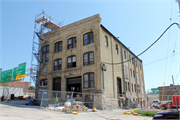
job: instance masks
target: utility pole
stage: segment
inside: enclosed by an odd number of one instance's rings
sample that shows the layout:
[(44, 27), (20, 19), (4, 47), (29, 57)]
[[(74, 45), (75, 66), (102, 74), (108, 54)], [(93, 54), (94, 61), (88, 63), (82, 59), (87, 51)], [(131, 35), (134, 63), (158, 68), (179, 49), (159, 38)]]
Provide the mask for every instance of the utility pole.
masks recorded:
[(179, 10), (179, 14), (180, 12), (180, 0), (176, 0), (177, 3), (178, 1)]
[(172, 74), (172, 80), (174, 86), (174, 79)]

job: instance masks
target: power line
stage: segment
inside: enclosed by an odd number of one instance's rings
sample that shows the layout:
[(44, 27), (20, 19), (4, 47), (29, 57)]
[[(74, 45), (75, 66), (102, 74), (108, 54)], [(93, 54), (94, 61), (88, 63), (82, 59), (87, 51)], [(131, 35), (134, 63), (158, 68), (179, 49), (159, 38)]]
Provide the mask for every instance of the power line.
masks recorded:
[(101, 62), (101, 64), (106, 64), (115, 65), (125, 63), (136, 58), (144, 53), (156, 43), (166, 32), (171, 26), (175, 25), (179, 26), (177, 27), (180, 28), (180, 25), (177, 23), (173, 23), (167, 28), (166, 29), (166, 30), (161, 34), (159, 38), (155, 41), (147, 48), (142, 52), (136, 56), (131, 59), (130, 59), (126, 61), (117, 63), (113, 63)]
[[(143, 65), (144, 66), (158, 62), (168, 58), (174, 56), (172, 55), (167, 57), (151, 62)], [(180, 54), (180, 52), (177, 53), (173, 55), (176, 55)]]

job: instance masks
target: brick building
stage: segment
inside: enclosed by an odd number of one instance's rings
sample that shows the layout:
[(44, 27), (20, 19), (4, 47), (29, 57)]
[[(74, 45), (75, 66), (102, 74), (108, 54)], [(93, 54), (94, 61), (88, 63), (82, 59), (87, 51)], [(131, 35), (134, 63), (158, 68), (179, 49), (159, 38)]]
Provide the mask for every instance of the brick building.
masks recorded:
[(15, 81), (11, 81), (10, 83), (10, 87), (16, 87), (23, 88), (23, 91), (25, 91), (29, 90), (29, 82)]
[[(125, 94), (129, 96), (133, 99), (138, 97), (145, 98), (137, 95), (145, 94), (145, 87), (142, 60), (133, 57), (137, 56), (130, 50), (101, 24), (101, 19), (99, 14), (96, 15), (92, 16), (68, 25), (59, 28), (55, 31), (51, 31), (50, 33), (44, 33), (49, 35), (49, 40), (47, 44), (43, 46), (42, 57), (42, 62), (46, 62), (48, 66), (48, 69), (43, 71), (40, 77), (40, 89), (43, 89), (59, 91), (69, 91), (84, 92), (89, 93), (93, 91), (100, 92), (102, 93), (103, 89), (103, 83), (102, 70), (100, 66), (101, 62), (114, 63), (119, 63), (134, 58), (134, 59), (124, 63), (123, 64), (111, 65), (106, 64), (105, 79), (105, 89), (104, 94), (114, 94), (113, 98), (116, 98), (115, 94)], [(35, 21), (38, 22), (38, 20)]]

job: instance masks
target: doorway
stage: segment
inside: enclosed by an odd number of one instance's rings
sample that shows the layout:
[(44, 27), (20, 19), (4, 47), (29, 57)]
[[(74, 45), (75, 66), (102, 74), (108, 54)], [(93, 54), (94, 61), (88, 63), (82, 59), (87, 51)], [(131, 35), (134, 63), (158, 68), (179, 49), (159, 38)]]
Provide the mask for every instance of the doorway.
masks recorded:
[[(67, 90), (67, 91), (74, 92), (82, 92), (82, 88), (81, 77), (76, 77), (72, 78), (67, 78), (67, 88), (66, 86)], [(73, 94), (73, 97), (76, 97), (76, 94)]]
[(61, 91), (61, 78), (60, 77), (58, 78), (54, 78), (53, 81), (53, 90), (56, 91)]
[(122, 95), (122, 91), (121, 82), (121, 78), (117, 77), (117, 94), (120, 94), (120, 98)]

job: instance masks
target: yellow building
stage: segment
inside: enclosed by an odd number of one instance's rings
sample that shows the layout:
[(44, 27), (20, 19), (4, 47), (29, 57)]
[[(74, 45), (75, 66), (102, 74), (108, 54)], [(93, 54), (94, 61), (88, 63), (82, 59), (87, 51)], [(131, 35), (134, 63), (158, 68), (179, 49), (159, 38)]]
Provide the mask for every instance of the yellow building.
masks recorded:
[(114, 63), (120, 63), (126, 61), (135, 57), (135, 54), (131, 51), (120, 41), (101, 24), (101, 18), (99, 14), (98, 14), (73, 23), (59, 28), (55, 31), (45, 34), (49, 34), (49, 39), (47, 44), (43, 48), (42, 57), (42, 61), (47, 63), (47, 76), (45, 68), (40, 77), (40, 89), (43, 89), (59, 91), (71, 91), (89, 93), (93, 91), (99, 93), (109, 94), (113, 94), (113, 97), (116, 98), (116, 94), (123, 94), (132, 98), (143, 97), (137, 95), (145, 94), (145, 88), (142, 61), (138, 57), (123, 64), (119, 64), (115, 65), (106, 64), (106, 70), (104, 73), (105, 83), (105, 90), (103, 93), (103, 81), (102, 70), (100, 66), (101, 62)]

